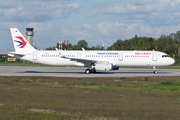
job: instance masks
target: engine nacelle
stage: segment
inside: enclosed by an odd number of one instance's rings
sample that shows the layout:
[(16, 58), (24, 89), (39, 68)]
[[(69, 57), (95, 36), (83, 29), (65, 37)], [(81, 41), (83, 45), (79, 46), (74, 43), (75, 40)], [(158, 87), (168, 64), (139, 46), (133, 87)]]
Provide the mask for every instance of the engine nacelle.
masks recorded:
[(119, 68), (119, 66), (114, 66), (113, 65), (112, 70), (118, 70)]
[(104, 70), (108, 71), (112, 70), (113, 67), (111, 63), (107, 62), (102, 62), (104, 63), (97, 63), (92, 67), (95, 68), (97, 70)]

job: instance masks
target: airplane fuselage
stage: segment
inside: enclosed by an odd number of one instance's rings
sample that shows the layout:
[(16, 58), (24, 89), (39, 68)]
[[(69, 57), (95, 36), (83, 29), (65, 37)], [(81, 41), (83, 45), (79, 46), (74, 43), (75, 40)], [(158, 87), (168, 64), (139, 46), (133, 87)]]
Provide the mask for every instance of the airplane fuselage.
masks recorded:
[[(170, 57), (166, 55), (168, 54), (162, 52), (156, 51), (59, 51), (59, 53), (56, 51), (36, 51), (32, 52), (23, 52), (23, 54), (27, 54), (24, 56), (19, 58), (21, 59), (29, 61), (36, 63), (44, 64), (48, 65), (63, 66), (87, 66), (84, 64), (82, 64), (76, 61), (71, 60), (70, 58), (86, 59), (91, 60), (101, 61), (105, 61), (113, 64), (113, 66), (164, 66), (171, 65), (174, 61), (175, 60)], [(66, 59), (61, 57), (66, 57)]]

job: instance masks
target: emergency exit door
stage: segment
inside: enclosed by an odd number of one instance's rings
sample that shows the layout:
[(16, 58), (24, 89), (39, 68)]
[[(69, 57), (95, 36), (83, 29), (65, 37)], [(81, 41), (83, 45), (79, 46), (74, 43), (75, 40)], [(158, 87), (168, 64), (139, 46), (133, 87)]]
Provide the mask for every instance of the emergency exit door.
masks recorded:
[(77, 58), (81, 59), (81, 53), (78, 53), (77, 56)]
[(119, 53), (118, 55), (118, 59), (119, 61), (123, 61), (123, 53)]
[(155, 61), (157, 61), (157, 52), (153, 52), (152, 56), (152, 60)]
[(33, 60), (37, 60), (37, 56), (38, 52), (33, 52)]

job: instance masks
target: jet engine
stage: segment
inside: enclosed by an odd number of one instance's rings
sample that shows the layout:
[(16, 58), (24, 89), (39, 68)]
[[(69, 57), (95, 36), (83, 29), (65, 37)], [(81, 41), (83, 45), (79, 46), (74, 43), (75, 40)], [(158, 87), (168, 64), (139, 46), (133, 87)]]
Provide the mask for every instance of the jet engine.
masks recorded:
[(93, 65), (93, 68), (96, 70), (104, 70), (108, 71), (112, 70), (113, 66), (111, 63), (107, 62), (103, 62), (101, 63), (97, 63)]

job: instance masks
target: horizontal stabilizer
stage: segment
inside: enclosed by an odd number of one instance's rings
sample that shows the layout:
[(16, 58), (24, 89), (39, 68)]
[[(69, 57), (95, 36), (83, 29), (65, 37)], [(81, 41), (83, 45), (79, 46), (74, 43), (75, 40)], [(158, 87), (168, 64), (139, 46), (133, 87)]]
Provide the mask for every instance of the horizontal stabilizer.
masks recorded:
[(24, 54), (15, 52), (12, 52), (8, 53), (8, 56), (15, 57), (13, 56), (17, 56), (22, 57), (26, 55)]

